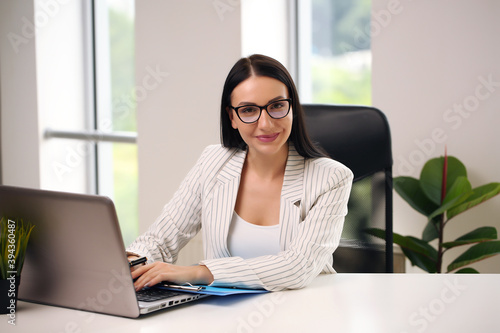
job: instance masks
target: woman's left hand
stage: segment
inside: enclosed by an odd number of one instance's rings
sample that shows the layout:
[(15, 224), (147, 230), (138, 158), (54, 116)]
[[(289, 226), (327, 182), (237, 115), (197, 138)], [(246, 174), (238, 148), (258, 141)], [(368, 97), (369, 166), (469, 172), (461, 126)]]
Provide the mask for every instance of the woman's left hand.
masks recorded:
[(137, 279), (134, 284), (136, 290), (140, 290), (145, 287), (151, 287), (163, 281), (167, 281), (173, 284), (177, 284), (181, 285), (186, 283), (207, 285), (213, 282), (213, 276), (209, 269), (205, 265), (185, 266), (181, 266), (160, 262), (154, 262), (154, 263), (142, 266), (136, 269), (132, 273), (132, 279)]

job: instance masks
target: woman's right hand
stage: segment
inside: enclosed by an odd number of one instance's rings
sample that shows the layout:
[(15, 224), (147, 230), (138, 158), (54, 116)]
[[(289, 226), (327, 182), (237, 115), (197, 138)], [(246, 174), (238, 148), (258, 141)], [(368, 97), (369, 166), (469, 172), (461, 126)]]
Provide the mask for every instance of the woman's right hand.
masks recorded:
[[(134, 260), (141, 258), (141, 257), (134, 255), (130, 255), (127, 257), (129, 262), (133, 261)], [(146, 264), (144, 263), (142, 264), (140, 264), (130, 267), (131, 272), (133, 272), (140, 267)]]
[(166, 281), (175, 284), (182, 285), (186, 283), (208, 285), (213, 282), (214, 278), (209, 269), (205, 265), (182, 266), (175, 265), (162, 262), (156, 262), (146, 265), (138, 265), (138, 269), (133, 271), (132, 276), (134, 280), (134, 285), (136, 290), (140, 290), (145, 287), (151, 287), (163, 281)]

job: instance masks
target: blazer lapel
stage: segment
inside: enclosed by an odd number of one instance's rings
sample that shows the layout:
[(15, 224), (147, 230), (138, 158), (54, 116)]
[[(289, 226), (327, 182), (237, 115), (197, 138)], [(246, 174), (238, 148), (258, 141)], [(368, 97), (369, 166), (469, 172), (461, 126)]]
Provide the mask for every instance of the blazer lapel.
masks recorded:
[(298, 154), (293, 145), (290, 142), (289, 149), (289, 153), (286, 165), (285, 173), (283, 182), (282, 193), (282, 198), (290, 202), (295, 203), (300, 200), (302, 196), (303, 177), (305, 158)]
[(214, 189), (213, 204), (212, 208), (217, 210), (212, 216), (218, 220), (212, 222), (211, 226), (216, 226), (216, 230), (211, 233), (215, 240), (217, 257), (226, 257), (231, 256), (227, 247), (227, 238), (230, 225), (233, 214), (240, 183), (241, 175), (242, 170), (246, 155), (246, 151), (238, 149), (234, 155), (230, 157), (217, 176), (217, 187)]
[[(227, 238), (230, 225), (233, 214), (238, 192), (241, 177), (241, 173), (246, 156), (246, 151), (242, 150), (237, 150), (234, 156), (230, 157), (217, 176), (217, 184), (215, 189), (214, 187), (212, 209), (217, 210), (211, 214), (216, 220), (209, 224), (211, 230), (210, 235), (215, 246), (214, 251), (215, 257), (224, 257), (231, 256), (227, 247)], [(284, 251), (286, 244), (290, 243), (293, 236), (298, 226), (298, 223), (302, 221), (301, 212), (301, 200), (303, 196), (303, 182), (305, 159), (296, 152), (293, 144), (289, 143), (289, 153), (286, 166), (281, 195), (280, 206), (280, 223), (281, 227), (280, 240), (280, 248)]]
[(280, 242), (280, 246), (281, 250), (285, 250), (287, 244), (289, 244), (298, 226), (298, 223), (302, 221), (301, 211), (302, 209), (301, 200), (303, 196), (303, 180), (305, 163), (305, 159), (297, 153), (292, 142), (289, 145), (289, 153), (286, 166), (282, 189), (280, 211), (280, 223), (281, 227)]

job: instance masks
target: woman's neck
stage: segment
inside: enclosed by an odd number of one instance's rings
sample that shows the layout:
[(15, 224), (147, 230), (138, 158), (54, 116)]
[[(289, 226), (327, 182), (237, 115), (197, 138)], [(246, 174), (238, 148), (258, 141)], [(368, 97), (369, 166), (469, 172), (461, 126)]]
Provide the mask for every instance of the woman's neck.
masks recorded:
[(249, 171), (254, 174), (263, 179), (272, 180), (278, 178), (282, 178), (284, 174), (287, 160), (288, 156), (288, 145), (284, 145), (276, 154), (271, 155), (267, 155), (259, 154), (253, 151), (248, 150), (247, 156), (245, 162), (245, 167), (247, 172)]

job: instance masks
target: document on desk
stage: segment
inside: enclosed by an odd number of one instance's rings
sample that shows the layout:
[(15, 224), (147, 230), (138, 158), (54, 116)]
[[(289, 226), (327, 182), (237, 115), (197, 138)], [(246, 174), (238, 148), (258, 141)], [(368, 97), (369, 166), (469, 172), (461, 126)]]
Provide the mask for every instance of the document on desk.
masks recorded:
[(179, 285), (163, 284), (158, 286), (158, 288), (170, 290), (188, 292), (193, 293), (210, 295), (219, 296), (225, 296), (239, 294), (255, 294), (266, 293), (269, 291), (262, 289), (250, 289), (218, 287), (207, 286), (189, 285)]

